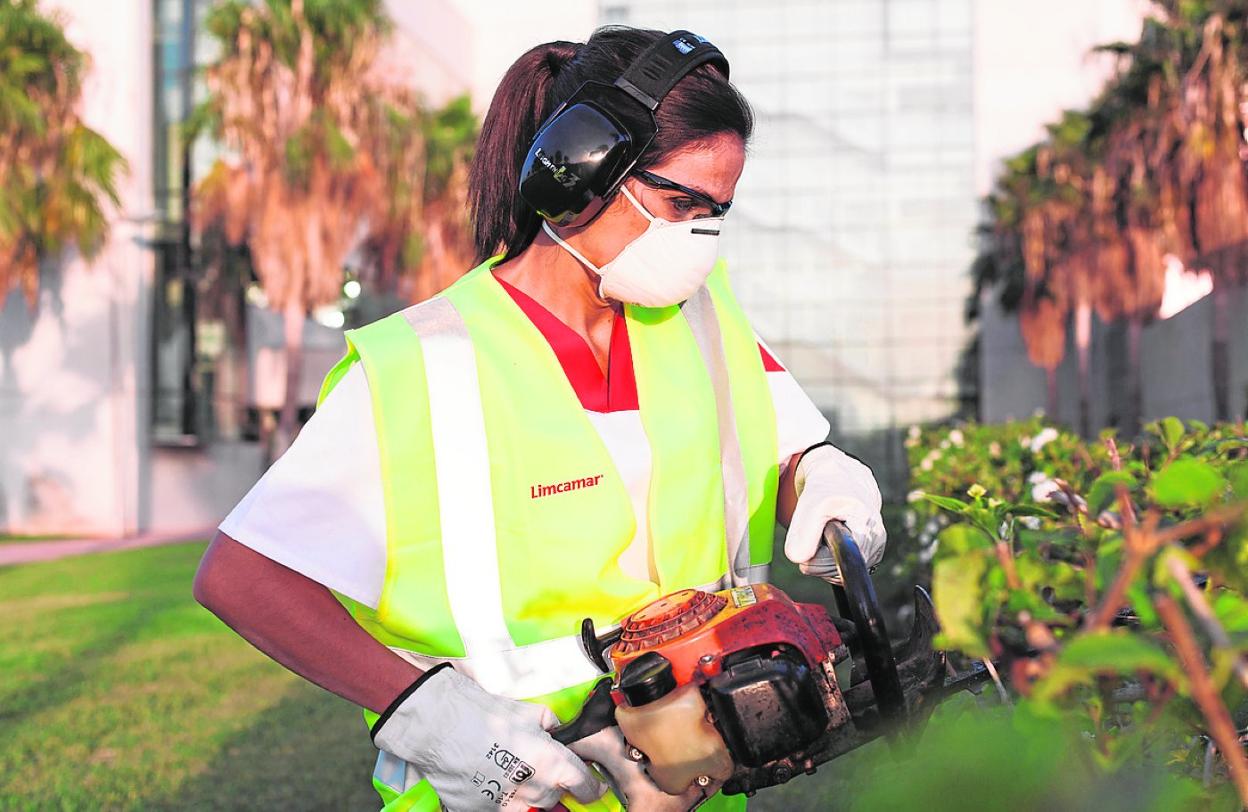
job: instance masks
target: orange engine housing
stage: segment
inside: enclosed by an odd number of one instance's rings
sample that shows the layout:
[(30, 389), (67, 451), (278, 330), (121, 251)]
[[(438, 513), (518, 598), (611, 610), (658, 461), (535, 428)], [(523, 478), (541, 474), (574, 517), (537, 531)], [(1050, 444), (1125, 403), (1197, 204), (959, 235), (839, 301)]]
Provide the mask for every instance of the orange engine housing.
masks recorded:
[[(777, 587), (765, 583), (709, 593), (694, 589), (686, 589), (658, 599), (625, 619), (618, 642), (612, 647), (610, 656), (617, 674), (622, 673), (630, 662), (649, 652), (658, 652), (670, 662), (677, 686), (705, 681), (721, 673), (724, 657), (744, 650), (767, 646), (788, 646), (803, 652), (812, 670), (821, 671), (834, 652), (843, 651), (840, 634), (822, 606), (795, 602)], [(618, 690), (612, 693), (617, 704), (626, 704)]]

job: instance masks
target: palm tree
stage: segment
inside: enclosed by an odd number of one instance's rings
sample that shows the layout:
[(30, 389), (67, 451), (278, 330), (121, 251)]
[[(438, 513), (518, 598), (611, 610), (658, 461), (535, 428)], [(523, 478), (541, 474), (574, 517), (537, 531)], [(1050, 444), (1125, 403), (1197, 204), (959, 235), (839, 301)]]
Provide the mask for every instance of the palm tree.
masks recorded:
[(220, 56), (207, 69), (209, 96), (196, 113), (192, 132), (207, 130), (230, 151), (200, 186), (198, 204), (209, 210), (196, 218), (201, 225), (220, 221), (229, 240), (245, 241), (270, 307), (283, 314), (286, 370), (285, 398), (278, 425), (277, 450), (282, 450), (296, 432), (304, 321), (312, 307), (337, 301), (341, 295), (344, 260), (367, 228), (370, 214), (381, 208), (383, 184), (369, 146), (378, 116), (378, 106), (395, 96), (373, 72), (377, 52), (390, 26), (380, 0), (328, 0), (306, 4), (301, 0), (266, 0), (262, 3), (225, 0), (208, 13), (207, 28), (220, 44)]
[(1212, 375), (1216, 419), (1230, 420), (1229, 357), (1229, 288), (1248, 280), (1248, 182), (1243, 161), (1246, 146), (1244, 136), (1245, 121), (1241, 112), (1248, 73), (1245, 69), (1243, 26), (1245, 11), (1242, 2), (1183, 3), (1178, 10), (1199, 33), (1199, 49), (1183, 79), (1183, 109), (1188, 129), (1183, 144), (1181, 164), (1191, 199), (1190, 241), (1196, 260), (1210, 269), (1214, 281), (1213, 302)]
[(0, 303), (14, 290), (21, 290), (32, 308), (37, 296), (41, 260), (57, 257), (71, 245), (89, 257), (102, 245), (109, 231), (104, 202), (119, 205), (116, 183), (127, 164), (118, 151), (101, 135), (84, 124), (77, 111), (89, 58), (66, 39), (61, 19), (41, 13), (34, 0), (10, 0), (0, 3)]
[(1138, 431), (1142, 413), (1142, 395), (1140, 347), (1143, 327), (1156, 315), (1164, 292), (1166, 252), (1184, 253), (1178, 225), (1183, 219), (1179, 206), (1181, 195), (1171, 163), (1181, 134), (1174, 126), (1173, 100), (1167, 91), (1166, 77), (1171, 63), (1173, 35), (1161, 22), (1147, 19), (1138, 44), (1102, 46), (1122, 56), (1116, 76), (1092, 106), (1088, 146), (1098, 157), (1102, 170), (1095, 183), (1095, 221), (1104, 260), (1099, 265), (1095, 291), (1097, 312), (1104, 322), (1127, 321), (1126, 361), (1127, 381), (1122, 426), (1129, 435)]
[(369, 232), (363, 246), (366, 256), (365, 276), (375, 289), (396, 291), (410, 301), (424, 300), (446, 286), (468, 268), (473, 254), (467, 218), (466, 175), (477, 137), (478, 124), (467, 95), (457, 97), (439, 109), (425, 110), (408, 94), (396, 94), (397, 103), (379, 109), (370, 147), (379, 173), (388, 186), (371, 218)]
[(1048, 138), (1037, 148), (1037, 168), (1040, 179), (1041, 206), (1047, 227), (1045, 246), (1045, 276), (1047, 284), (1061, 293), (1057, 296), (1072, 305), (1078, 377), (1079, 429), (1084, 436), (1090, 435), (1090, 358), (1093, 291), (1099, 263), (1108, 259), (1098, 238), (1097, 219), (1099, 169), (1088, 149), (1087, 139), (1091, 123), (1087, 114), (1067, 109), (1058, 121), (1047, 126)]
[(1049, 265), (1055, 255), (1052, 249), (1053, 226), (1046, 185), (1040, 166), (1043, 150), (1037, 144), (1006, 160), (993, 190), (985, 199), (991, 223), (980, 230), (981, 250), (972, 268), (975, 289), (968, 307), (968, 318), (978, 315), (978, 298), (989, 288), (999, 288), (999, 303), (1003, 311), (1018, 313), (1020, 332), (1032, 363), (1046, 371), (1046, 410), (1054, 416), (1059, 406), (1057, 369), (1064, 357), (1069, 309), (1064, 286), (1054, 284)]

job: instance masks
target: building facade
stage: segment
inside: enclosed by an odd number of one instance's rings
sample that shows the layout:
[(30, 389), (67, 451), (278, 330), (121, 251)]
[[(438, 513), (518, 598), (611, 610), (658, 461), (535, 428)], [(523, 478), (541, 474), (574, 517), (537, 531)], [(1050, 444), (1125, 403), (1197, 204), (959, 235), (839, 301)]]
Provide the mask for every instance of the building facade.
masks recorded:
[(911, 424), (950, 416), (961, 408), (956, 368), (968, 335), (962, 319), (975, 223), (974, 0), (792, 0), (782, 3), (753, 0), (603, 0), (601, 20), (662, 29), (687, 28), (708, 37), (728, 54), (734, 81), (758, 115), (755, 138), (723, 235), (735, 287), (755, 326), (832, 422), (834, 439), (868, 458), (881, 479), (899, 488), (905, 472), (898, 431)]
[[(15, 293), (0, 304), (0, 534), (122, 536), (144, 532), (195, 533), (212, 529), (263, 471), (263, 450), (257, 441), (259, 412), (281, 404), (283, 378), (280, 318), (258, 305), (248, 278), (217, 279), (223, 272), (247, 272), (234, 263), (207, 263), (192, 244), (187, 221), (189, 191), (210, 167), (219, 149), (204, 139), (187, 148), (182, 127), (204, 91), (197, 70), (213, 57), (213, 44), (202, 23), (212, 0), (45, 0), (40, 7), (61, 17), (70, 40), (91, 58), (80, 110), (87, 124), (103, 134), (124, 155), (130, 170), (120, 179), (121, 207), (112, 214), (109, 241), (91, 262), (73, 254), (44, 268), (40, 298), (32, 309)], [(437, 105), (471, 88), (471, 32), (458, 8), (447, 0), (390, 3), (399, 29), (387, 61)], [(342, 351), (341, 331), (309, 319), (306, 326), (302, 403), (313, 403), (320, 378)]]

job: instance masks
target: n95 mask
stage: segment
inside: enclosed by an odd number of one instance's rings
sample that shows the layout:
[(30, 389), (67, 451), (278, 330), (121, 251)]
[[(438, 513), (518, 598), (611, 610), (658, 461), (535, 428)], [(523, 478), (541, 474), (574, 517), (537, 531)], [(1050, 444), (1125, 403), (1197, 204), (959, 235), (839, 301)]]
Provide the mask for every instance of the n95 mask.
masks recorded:
[(620, 190), (630, 202), (649, 221), (646, 230), (625, 246), (615, 258), (599, 269), (554, 232), (547, 221), (543, 221), (543, 228), (552, 239), (600, 278), (598, 293), (603, 298), (648, 307), (663, 307), (678, 304), (686, 300), (706, 281), (718, 257), (718, 243), (723, 216), (672, 222), (654, 216), (639, 204), (627, 188), (621, 186)]

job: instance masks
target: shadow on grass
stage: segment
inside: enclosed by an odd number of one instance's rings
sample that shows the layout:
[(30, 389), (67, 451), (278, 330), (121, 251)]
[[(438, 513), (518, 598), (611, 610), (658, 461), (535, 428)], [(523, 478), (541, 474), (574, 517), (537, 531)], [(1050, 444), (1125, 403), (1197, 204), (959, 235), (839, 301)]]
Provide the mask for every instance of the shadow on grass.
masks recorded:
[(376, 753), (358, 708), (311, 685), (301, 682), (279, 703), (257, 716), (250, 727), (227, 740), (203, 772), (185, 782), (173, 797), (147, 799), (143, 808), (165, 810), (256, 810), (287, 809), (316, 810), (377, 810), (381, 804), (370, 783)]
[[(11, 604), (27, 601), (26, 610), (39, 606), (38, 600), (53, 601), (49, 607), (12, 618), (15, 625), (0, 635), (0, 644), (28, 660), (10, 664), (20, 670), (23, 665), (38, 677), (14, 682), (18, 688), (0, 695), (0, 727), (14, 729), (33, 722), (49, 708), (67, 705), (90, 687), (98, 670), (118, 652), (150, 631), (162, 615), (187, 603), (184, 595), (167, 581), (170, 569), (177, 566), (176, 549), (148, 559), (133, 555), (127, 560), (140, 563), (132, 567), (112, 565), (114, 560), (87, 556), (61, 565), (51, 590), (39, 574), (49, 570), (39, 564), (13, 566), (0, 571), (5, 597)], [(63, 639), (66, 645), (36, 654), (20, 652), (26, 644), (52, 637)], [(107, 561), (107, 574), (102, 575), (92, 567), (100, 560)], [(38, 591), (28, 589), (26, 581), (38, 584)], [(104, 599), (94, 603), (94, 595)]]

